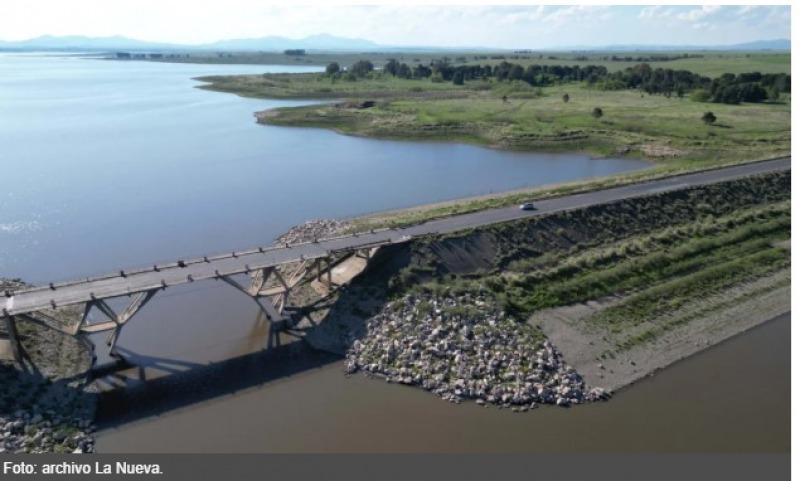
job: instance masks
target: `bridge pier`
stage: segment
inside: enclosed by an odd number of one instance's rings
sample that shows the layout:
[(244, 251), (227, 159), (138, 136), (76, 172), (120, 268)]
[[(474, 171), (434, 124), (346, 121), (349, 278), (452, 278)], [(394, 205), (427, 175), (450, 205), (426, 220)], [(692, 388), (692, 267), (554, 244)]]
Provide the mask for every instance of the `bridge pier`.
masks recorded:
[(4, 318), (6, 326), (6, 330), (9, 338), (9, 342), (11, 347), (13, 356), (15, 361), (19, 366), (23, 366), (23, 356), (22, 349), (16, 325), (16, 320), (14, 316), (6, 316)]
[[(279, 335), (280, 331), (285, 330), (288, 326), (288, 320), (286, 316), (282, 314), (285, 301), (288, 297), (288, 287), (274, 267), (270, 268), (259, 269), (253, 276), (250, 288), (246, 288), (241, 284), (228, 275), (220, 275), (219, 279), (225, 282), (254, 300), (269, 322), (270, 326), (267, 344), (268, 349), (280, 345)], [(268, 294), (264, 294), (262, 288), (266, 280), (271, 275), (276, 275), (281, 279), (281, 283), (286, 286), (284, 291), (272, 292)], [(270, 300), (275, 294), (280, 296), (277, 301)], [(268, 299), (265, 303), (264, 297)]]

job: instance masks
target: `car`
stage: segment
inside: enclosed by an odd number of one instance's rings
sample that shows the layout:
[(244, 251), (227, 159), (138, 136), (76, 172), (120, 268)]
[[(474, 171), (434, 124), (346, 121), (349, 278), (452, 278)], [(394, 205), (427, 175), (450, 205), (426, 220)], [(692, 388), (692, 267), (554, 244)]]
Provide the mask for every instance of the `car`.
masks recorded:
[(520, 210), (534, 210), (535, 208), (533, 204), (534, 203), (527, 202), (529, 203), (524, 203), (519, 206)]

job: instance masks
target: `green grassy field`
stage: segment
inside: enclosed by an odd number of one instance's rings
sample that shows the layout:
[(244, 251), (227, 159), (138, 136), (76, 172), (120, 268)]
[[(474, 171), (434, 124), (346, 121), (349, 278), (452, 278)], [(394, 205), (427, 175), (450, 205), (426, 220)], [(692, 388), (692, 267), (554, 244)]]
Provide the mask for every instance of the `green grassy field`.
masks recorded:
[[(249, 96), (277, 98), (350, 98), (379, 100), (374, 108), (350, 108), (332, 104), (276, 109), (260, 117), (262, 123), (331, 128), (347, 134), (381, 138), (467, 142), (506, 149), (552, 151), (582, 151), (601, 156), (626, 154), (638, 157), (672, 162), (775, 157), (789, 154), (791, 134), (789, 96), (776, 103), (730, 105), (695, 102), (688, 99), (644, 94), (637, 91), (602, 91), (574, 83), (542, 88), (533, 87), (523, 82), (472, 81), (463, 86), (419, 80), (382, 78), (350, 82), (339, 80), (333, 82), (321, 74), (205, 78), (213, 83), (206, 88)], [(700, 118), (709, 109), (718, 117), (714, 124), (706, 125)], [(600, 119), (590, 115), (596, 106), (604, 112)], [(565, 94), (569, 95), (569, 102), (562, 101)]]

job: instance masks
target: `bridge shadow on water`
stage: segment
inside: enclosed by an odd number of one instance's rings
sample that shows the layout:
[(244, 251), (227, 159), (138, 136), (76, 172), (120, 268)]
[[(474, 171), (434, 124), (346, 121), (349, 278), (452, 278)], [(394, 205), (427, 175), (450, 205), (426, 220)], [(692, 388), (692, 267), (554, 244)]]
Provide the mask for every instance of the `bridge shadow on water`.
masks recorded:
[[(302, 340), (285, 335), (290, 342), (262, 349), (252, 345), (255, 352), (208, 364), (204, 364), (166, 358), (144, 356), (118, 345), (117, 350), (122, 357), (121, 361), (93, 368), (93, 377), (102, 388), (96, 414), (96, 422), (99, 429), (114, 427), (236, 393), (238, 391), (261, 387), (278, 380), (335, 363), (342, 365), (343, 356), (315, 349)], [(408, 262), (408, 250), (403, 247), (399, 256), (394, 248), (391, 254), (382, 253), (375, 258), (368, 269), (358, 275), (333, 298), (322, 298), (300, 307), (291, 308), (297, 320), (310, 318), (310, 313), (324, 312), (322, 319), (300, 329), (307, 336), (313, 336), (316, 331), (327, 332), (339, 330), (342, 326), (330, 323), (329, 312), (343, 310), (348, 311), (359, 304), (357, 320), (351, 315), (347, 327), (357, 339), (364, 335), (366, 320), (376, 314), (388, 299), (388, 278)], [(251, 339), (264, 339), (265, 332), (261, 330), (263, 319), (258, 316)], [(366, 307), (361, 301), (365, 287), (371, 291), (372, 303)]]
[(96, 422), (99, 429), (114, 427), (218, 398), (244, 390), (261, 387), (275, 381), (341, 361), (343, 357), (309, 348), (304, 341), (296, 341), (233, 358), (208, 364), (201, 364), (165, 358), (143, 356), (119, 346), (118, 350), (124, 360), (94, 368), (93, 376), (102, 389), (98, 396)]

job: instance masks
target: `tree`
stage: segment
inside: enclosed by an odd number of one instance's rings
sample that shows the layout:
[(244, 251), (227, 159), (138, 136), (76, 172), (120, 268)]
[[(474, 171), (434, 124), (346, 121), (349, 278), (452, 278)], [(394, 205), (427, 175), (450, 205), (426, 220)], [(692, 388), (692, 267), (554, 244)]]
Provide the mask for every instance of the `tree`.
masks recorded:
[(570, 98), (569, 94), (565, 93), (562, 97), (563, 102), (565, 103), (569, 102)]
[(454, 73), (453, 75), (452, 82), (454, 85), (464, 85), (464, 75), (462, 70), (461, 69), (457, 69)]
[(384, 71), (385, 72), (393, 76), (397, 76), (400, 64), (396, 59), (389, 59), (387, 63), (385, 65), (383, 69)]
[(508, 80), (522, 80), (524, 73), (523, 67), (515, 63), (510, 69), (508, 73)]
[(398, 68), (396, 76), (401, 78), (405, 78), (407, 79), (412, 77), (412, 71), (410, 67), (405, 63), (401, 63)]
[(374, 65), (370, 61), (366, 60), (359, 60), (348, 70), (357, 77), (362, 78), (368, 75), (370, 72), (374, 70)]
[(595, 107), (593, 110), (591, 115), (596, 119), (598, 119), (603, 116), (603, 111), (599, 107)]
[(712, 112), (708, 111), (702, 117), (703, 122), (707, 124), (708, 125), (710, 125), (716, 121), (717, 119), (715, 115)]
[(333, 62), (329, 64), (328, 64), (326, 68), (326, 74), (330, 76), (332, 76), (340, 72), (340, 67), (338, 63), (337, 62)]

